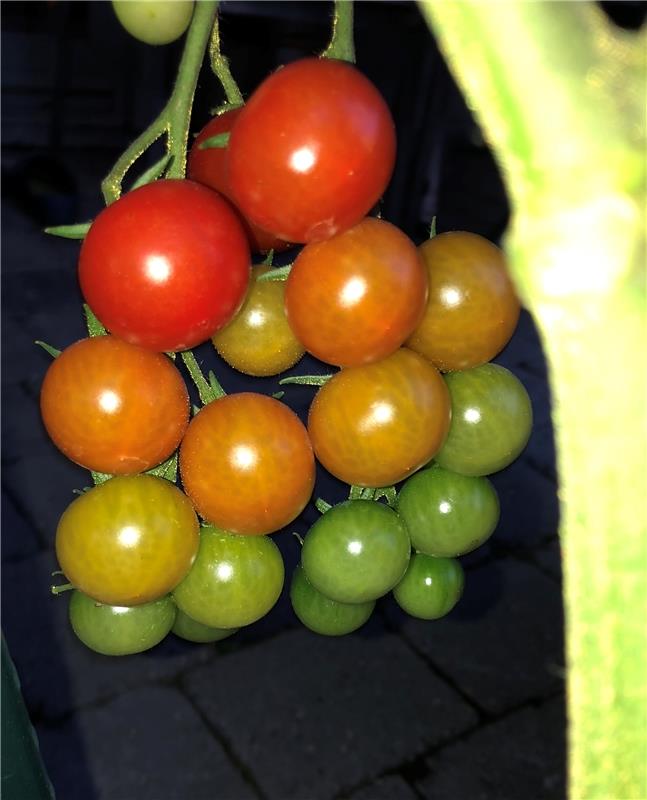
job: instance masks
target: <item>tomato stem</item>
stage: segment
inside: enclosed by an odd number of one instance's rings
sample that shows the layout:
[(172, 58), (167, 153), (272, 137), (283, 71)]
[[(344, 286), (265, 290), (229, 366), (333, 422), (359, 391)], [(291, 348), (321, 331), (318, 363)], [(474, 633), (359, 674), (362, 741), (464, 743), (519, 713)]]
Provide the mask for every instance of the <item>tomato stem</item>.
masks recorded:
[(284, 281), (288, 278), (293, 265), (292, 263), (284, 266), (275, 268), (269, 271), (257, 276), (256, 280), (261, 282), (268, 281)]
[(225, 396), (225, 392), (212, 371), (209, 372), (208, 381), (204, 375), (194, 355), (191, 351), (185, 351), (181, 353), (182, 359), (198, 391), (201, 402), (205, 405), (221, 397)]
[(244, 102), (242, 94), (231, 72), (228, 58), (221, 51), (221, 47), (219, 21), (219, 15), (216, 14), (209, 43), (209, 51), (211, 68), (214, 74), (219, 80), (224, 90), (227, 102), (222, 106), (217, 109), (217, 113), (224, 113), (224, 111), (233, 108), (242, 106)]
[(355, 53), (353, 33), (353, 19), (354, 13), (353, 0), (335, 0), (332, 27), (332, 34), (330, 42), (321, 55), (325, 58), (336, 59), (355, 63)]
[(332, 505), (323, 499), (319, 497), (315, 502), (315, 506), (319, 512), (323, 514), (332, 508)]
[(218, 6), (217, 0), (203, 0), (196, 4), (192, 21), (187, 36), (174, 88), (170, 98), (159, 115), (134, 141), (122, 154), (101, 184), (102, 191), (106, 206), (120, 198), (124, 176), (135, 162), (158, 139), (166, 133), (166, 148), (169, 161), (166, 178), (183, 178), (185, 174), (188, 134), (194, 94), (205, 51)]
[(65, 584), (57, 585), (52, 585), (50, 588), (52, 594), (57, 595), (74, 589), (75, 588), (70, 582)]

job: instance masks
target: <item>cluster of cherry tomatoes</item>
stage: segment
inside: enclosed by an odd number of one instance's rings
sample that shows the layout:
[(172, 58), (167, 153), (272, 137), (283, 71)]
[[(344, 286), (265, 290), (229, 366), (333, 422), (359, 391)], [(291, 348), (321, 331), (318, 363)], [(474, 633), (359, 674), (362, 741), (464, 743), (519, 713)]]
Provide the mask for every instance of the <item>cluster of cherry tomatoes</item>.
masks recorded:
[[(440, 234), (418, 247), (391, 223), (368, 215), (388, 184), (395, 162), (395, 130), (387, 105), (369, 80), (347, 62), (312, 58), (295, 62), (269, 76), (243, 106), (215, 117), (197, 137), (189, 155), (187, 180), (160, 180), (130, 191), (97, 215), (80, 249), (79, 278), (85, 301), (108, 332), (70, 345), (51, 364), (42, 386), (41, 411), (49, 436), (66, 456), (94, 473), (97, 485), (81, 494), (62, 515), (56, 534), (57, 559), (73, 589), (69, 613), (75, 633), (90, 647), (105, 654), (126, 654), (150, 648), (171, 632), (193, 641), (216, 641), (259, 619), (271, 610), (284, 586), (284, 562), (271, 534), (288, 526), (313, 498), (316, 459), (334, 476), (353, 486), (352, 499), (323, 511), (305, 538), (290, 594), (295, 613), (308, 628), (328, 636), (349, 633), (368, 620), (377, 599), (391, 591), (406, 612), (430, 620), (448, 613), (462, 593), (463, 573), (457, 559), (489, 538), (498, 521), (499, 501), (486, 476), (517, 458), (530, 434), (531, 411), (527, 393), (511, 372), (488, 362), (507, 344), (520, 311), (500, 250), (468, 232)], [(210, 339), (225, 361), (248, 375), (276, 375), (294, 365), (305, 351), (339, 369), (316, 391), (306, 427), (287, 404), (253, 391), (215, 397), (192, 415), (187, 387), (173, 357)], [(303, 244), (285, 282), (273, 280), (269, 264), (250, 268), (250, 252), (284, 249)], [(227, 147), (202, 147), (208, 139), (229, 133)], [(182, 490), (175, 482), (178, 464)]]

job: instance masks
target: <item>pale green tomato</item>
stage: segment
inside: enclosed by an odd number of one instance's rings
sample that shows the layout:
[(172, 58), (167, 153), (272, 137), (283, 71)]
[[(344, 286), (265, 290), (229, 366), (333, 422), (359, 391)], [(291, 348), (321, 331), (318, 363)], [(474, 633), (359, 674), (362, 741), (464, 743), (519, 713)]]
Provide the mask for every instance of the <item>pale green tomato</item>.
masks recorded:
[(112, 6), (119, 21), (122, 25), (134, 38), (151, 45), (163, 45), (174, 41), (184, 34), (189, 25), (193, 12), (194, 4), (193, 0), (112, 0)]

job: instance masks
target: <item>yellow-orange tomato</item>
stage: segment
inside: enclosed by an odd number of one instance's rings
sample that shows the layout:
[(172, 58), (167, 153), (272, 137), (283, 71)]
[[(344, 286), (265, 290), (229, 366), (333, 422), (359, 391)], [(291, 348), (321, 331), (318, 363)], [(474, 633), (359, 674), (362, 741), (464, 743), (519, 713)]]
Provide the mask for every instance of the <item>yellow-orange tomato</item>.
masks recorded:
[(100, 603), (119, 606), (131, 606), (150, 602), (170, 592), (187, 574), (197, 554), (199, 542), (199, 527), (197, 517), (190, 501), (175, 485), (164, 479), (146, 475), (115, 477), (87, 491), (71, 503), (61, 517), (56, 531), (56, 552), (61, 569), (73, 586)]
[(422, 354), (444, 372), (463, 370), (481, 365), (493, 359), (509, 341), (516, 327), (520, 312), (520, 304), (508, 273), (503, 252), (483, 237), (467, 232), (458, 231), (440, 234), (423, 243), (419, 249), (427, 269), (429, 280), (429, 298), (424, 317), (405, 345)]
[(177, 448), (189, 422), (189, 398), (185, 384), (179, 372), (167, 356), (128, 343), (111, 336), (100, 336), (79, 341), (64, 350), (48, 368), (41, 390), (41, 413), (46, 430), (54, 443), (68, 458), (86, 468), (100, 472), (123, 475), (143, 472), (162, 462)]
[(310, 409), (308, 429), (317, 458), (330, 473), (349, 484), (371, 487), (381, 487), (399, 482), (432, 459), (443, 443), (448, 431), (451, 416), (449, 394), (441, 375), (426, 359), (410, 350), (402, 348), (386, 359), (369, 365), (344, 369), (333, 376), (318, 392)]
[(287, 281), (285, 304), (288, 320), (293, 331), (309, 352), (322, 361), (341, 366), (356, 366), (373, 362), (386, 357), (398, 349), (419, 323), (424, 312), (427, 296), (427, 278), (424, 265), (413, 242), (396, 227), (383, 220), (366, 218), (350, 229), (325, 241), (306, 245), (297, 258)]
[(259, 265), (253, 269), (250, 287), (243, 306), (233, 321), (211, 338), (219, 355), (230, 365), (244, 374), (255, 376), (267, 376), (276, 375), (288, 369), (298, 362), (305, 350), (292, 331), (288, 323), (284, 307), (285, 281), (260, 281), (256, 279), (270, 270), (269, 266)]
[(306, 429), (293, 411), (275, 399), (259, 394), (247, 392), (225, 396), (212, 402), (200, 410), (190, 423), (180, 449), (180, 470), (184, 489), (201, 515), (208, 521), (230, 532), (256, 535), (274, 532), (288, 524), (300, 514), (311, 496), (315, 478), (314, 457)]

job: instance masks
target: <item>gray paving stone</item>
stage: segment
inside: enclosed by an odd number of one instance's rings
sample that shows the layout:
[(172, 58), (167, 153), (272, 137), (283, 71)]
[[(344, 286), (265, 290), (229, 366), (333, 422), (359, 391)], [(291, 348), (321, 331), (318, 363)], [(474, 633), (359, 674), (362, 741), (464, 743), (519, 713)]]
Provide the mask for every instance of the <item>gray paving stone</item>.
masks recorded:
[(2, 523), (1, 527), (2, 543), (2, 561), (4, 562), (22, 559), (35, 554), (41, 549), (41, 544), (33, 529), (19, 512), (7, 494), (2, 492)]
[(349, 796), (347, 800), (417, 800), (417, 795), (404, 779), (397, 775), (390, 775), (376, 781), (369, 786), (365, 787)]
[(175, 688), (145, 687), (125, 694), (103, 706), (83, 710), (59, 727), (37, 726), (43, 757), (59, 799), (69, 800), (215, 800), (252, 800), (258, 796), (229, 760), (223, 748), (211, 734), (188, 701)]
[(438, 800), (553, 800), (563, 800), (566, 796), (565, 777), (566, 749), (565, 740), (565, 718), (563, 697), (548, 701), (539, 708), (532, 707), (513, 713), (501, 720), (481, 728), (460, 741), (444, 748), (426, 762), (431, 773), (417, 785), (423, 797)]
[(423, 752), (430, 747), (474, 725), (476, 713), (428, 669), (397, 637), (387, 634), (367, 638), (357, 634), (333, 640), (300, 629), (220, 660), (217, 664), (191, 671), (183, 678), (185, 688), (219, 731), (226, 737), (240, 760), (252, 770), (260, 787), (270, 800), (330, 798)]
[(425, 655), (469, 697), (483, 709), (492, 713), (500, 713), (532, 699), (548, 696), (560, 688), (564, 661), (563, 650), (563, 616), (560, 586), (533, 566), (513, 559), (498, 559), (467, 573), (464, 595), (452, 612), (441, 620), (426, 622), (412, 618), (400, 611), (393, 601), (384, 604), (384, 611), (393, 626), (421, 652)]
[(499, 496), (501, 511), (500, 520), (492, 538), (492, 543), (503, 543), (507, 546), (517, 548), (532, 548), (558, 532), (559, 520), (559, 508), (556, 488), (555, 484), (525, 463), (523, 459), (519, 459), (507, 468), (489, 477)]
[(27, 706), (32, 714), (39, 714), (51, 719), (88, 704), (109, 698), (132, 687), (157, 681), (173, 679), (181, 670), (209, 661), (218, 651), (218, 645), (200, 645), (188, 643), (171, 636), (151, 651), (133, 656), (114, 658), (99, 655), (88, 649), (76, 638), (69, 625), (67, 615), (69, 595), (65, 593), (55, 597), (50, 593), (50, 584), (61, 581), (60, 576), (53, 579), (50, 573), (58, 568), (54, 555), (48, 552), (35, 557), (4, 566), (2, 586), (3, 631), (20, 677)]

